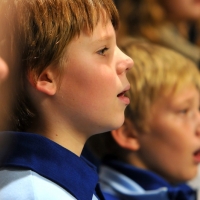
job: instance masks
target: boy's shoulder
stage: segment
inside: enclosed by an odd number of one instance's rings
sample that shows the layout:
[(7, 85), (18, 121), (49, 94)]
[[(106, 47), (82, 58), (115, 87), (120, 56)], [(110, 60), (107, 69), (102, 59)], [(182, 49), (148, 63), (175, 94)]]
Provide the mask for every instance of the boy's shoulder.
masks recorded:
[(0, 170), (0, 199), (7, 199), (12, 200), (16, 199), (25, 200), (29, 199), (30, 200), (40, 200), (44, 199), (53, 200), (59, 199), (60, 200), (65, 199), (74, 200), (75, 198), (65, 190), (61, 187), (53, 182), (41, 176), (35, 172), (30, 170), (10, 169), (4, 169)]
[(102, 165), (100, 168), (100, 181), (103, 193), (104, 193), (105, 197), (107, 197), (111, 200), (126, 199), (132, 198), (138, 200), (146, 199), (151, 200), (157, 199), (164, 200), (168, 200), (167, 188), (163, 187), (158, 189), (152, 190), (147, 191), (140, 186), (137, 182), (124, 174), (113, 168), (109, 166)]
[[(15, 184), (16, 188), (16, 194), (20, 189), (24, 192), (30, 188), (24, 190), (24, 185), (32, 186), (33, 181), (39, 180), (37, 175), (41, 175), (39, 181), (46, 182), (43, 184), (37, 184), (37, 190), (41, 189), (45, 187), (44, 185), (48, 184), (47, 188), (51, 188), (48, 183), (52, 183), (53, 187), (58, 185), (66, 191), (69, 191), (72, 195), (78, 199), (85, 200), (92, 199), (98, 180), (98, 175), (96, 169), (93, 165), (83, 158), (79, 157), (73, 153), (54, 142), (46, 138), (36, 134), (15, 132), (0, 132), (0, 139), (5, 136), (9, 136), (10, 141), (11, 139), (11, 144), (7, 155), (1, 155), (0, 156), (0, 160), (4, 160), (0, 164), (1, 169), (8, 169), (8, 167), (15, 170), (4, 171), (6, 170), (0, 170), (0, 177), (4, 177), (0, 181), (0, 187), (6, 189), (5, 185), (13, 186), (5, 183), (17, 183), (17, 180), (20, 180), (21, 187), (19, 188), (20, 185)], [(17, 170), (15, 169), (28, 169), (23, 171)], [(5, 194), (12, 189), (12, 186), (8, 191), (7, 189)], [(38, 185), (42, 185), (39, 189)], [(35, 188), (31, 187), (31, 191)], [(1, 159), (1, 156), (3, 156), (4, 159)], [(84, 183), (87, 179), (87, 184)], [(18, 198), (12, 198), (15, 200)], [(48, 199), (47, 197), (42, 199)], [(25, 198), (28, 199), (33, 199), (31, 198)]]
[(105, 197), (110, 195), (111, 197), (106, 199), (114, 200), (123, 199), (147, 200), (145, 199), (152, 200), (156, 199), (163, 200), (176, 199), (178, 200), (183, 199), (192, 200), (196, 199), (196, 191), (191, 188), (187, 185), (183, 183), (176, 186), (172, 185), (162, 178), (156, 174), (150, 171), (134, 167), (134, 166), (119, 161), (113, 160), (106, 160), (100, 168), (100, 183)]

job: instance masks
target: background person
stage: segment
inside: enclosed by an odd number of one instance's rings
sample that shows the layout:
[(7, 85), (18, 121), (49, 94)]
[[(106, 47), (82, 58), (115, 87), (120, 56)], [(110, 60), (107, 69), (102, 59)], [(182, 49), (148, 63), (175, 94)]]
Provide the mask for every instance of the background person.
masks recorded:
[(134, 59), (134, 67), (128, 72), (128, 78), (131, 84), (131, 90), (126, 93), (131, 101), (125, 112), (125, 122), (122, 127), (107, 133), (91, 137), (86, 145), (101, 158), (102, 163), (100, 166), (100, 183), (106, 199), (119, 200), (123, 199), (174, 200), (192, 200), (196, 199), (196, 192), (184, 183), (193, 178), (197, 175), (198, 164), (200, 161), (200, 114), (199, 110), (200, 102), (200, 74), (193, 62), (174, 51), (152, 44), (134, 40), (123, 43), (122, 49), (130, 56)]
[(175, 50), (192, 60), (200, 67), (200, 45), (199, 41), (200, 31), (199, 27), (200, 17), (200, 2), (192, 0), (128, 0), (121, 1), (117, 0), (115, 2), (119, 11), (120, 15), (121, 23), (121, 27), (119, 30), (119, 40), (125, 36), (130, 36), (139, 38), (143, 38), (154, 43), (166, 46)]

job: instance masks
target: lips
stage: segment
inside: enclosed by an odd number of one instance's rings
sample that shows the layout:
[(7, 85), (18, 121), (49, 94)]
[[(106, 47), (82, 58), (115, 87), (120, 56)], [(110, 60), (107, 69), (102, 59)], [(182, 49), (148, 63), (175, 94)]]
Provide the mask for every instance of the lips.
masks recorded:
[(126, 91), (124, 91), (122, 92), (116, 96), (119, 97), (124, 96)]
[(128, 105), (130, 103), (130, 99), (126, 96), (125, 95), (126, 92), (130, 89), (130, 85), (128, 85), (122, 92), (117, 95), (118, 98), (126, 105)]
[(198, 150), (194, 153), (194, 158), (195, 162), (200, 163), (200, 149)]

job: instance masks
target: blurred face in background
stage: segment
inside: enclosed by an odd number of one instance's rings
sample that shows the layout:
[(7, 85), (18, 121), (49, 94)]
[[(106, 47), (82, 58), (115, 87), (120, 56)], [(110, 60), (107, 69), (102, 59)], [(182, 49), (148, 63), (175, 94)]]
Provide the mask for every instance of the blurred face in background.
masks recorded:
[(143, 168), (145, 168), (155, 172), (163, 177), (171, 183), (175, 183), (184, 182), (195, 177), (197, 173), (197, 168), (200, 161), (200, 114), (199, 110), (200, 100), (199, 92), (195, 86), (191, 85), (179, 91), (178, 94), (161, 97), (152, 105), (151, 116), (148, 122), (149, 132), (141, 134), (140, 139), (141, 147), (139, 151), (140, 157), (143, 164)]
[[(3, 3), (8, 1), (0, 1), (0, 131), (8, 131), (12, 130), (10, 122), (11, 122), (11, 117), (13, 109), (13, 104), (16, 99), (16, 94), (18, 86), (19, 80), (18, 76), (19, 62), (19, 55), (20, 49), (17, 43), (16, 35), (14, 32), (16, 27), (13, 25), (16, 24), (15, 17), (13, 12), (8, 12), (7, 14), (5, 7), (3, 7)], [(0, 154), (0, 164), (4, 160), (9, 153), (11, 149), (12, 145), (12, 139), (9, 135), (0, 133), (0, 145), (1, 149)], [(9, 7), (12, 10), (11, 4)]]
[[(15, 97), (13, 95), (17, 88), (17, 84), (19, 81), (15, 82), (17, 76), (18, 60), (17, 51), (16, 42), (13, 25), (14, 25), (14, 15), (7, 15), (3, 12), (0, 9), (0, 131), (4, 130), (8, 130), (9, 124), (8, 126), (8, 121), (10, 118), (10, 114)], [(0, 3), (0, 7), (1, 9), (1, 5)]]
[(8, 70), (9, 72), (8, 67), (5, 61), (0, 57), (0, 83), (1, 83), (5, 80), (8, 75)]
[(175, 20), (181, 20), (179, 21), (185, 20), (183, 21), (192, 20), (196, 20), (200, 19), (200, 0), (160, 0), (160, 1), (164, 6), (166, 8), (167, 12), (172, 19)]
[[(0, 130), (4, 130), (7, 125), (7, 121), (6, 121), (10, 108), (9, 110), (10, 105), (9, 101), (10, 101), (9, 95), (10, 91), (10, 86), (11, 86), (8, 80), (9, 70), (8, 65), (3, 58), (0, 57)], [(0, 48), (2, 48), (1, 46)]]

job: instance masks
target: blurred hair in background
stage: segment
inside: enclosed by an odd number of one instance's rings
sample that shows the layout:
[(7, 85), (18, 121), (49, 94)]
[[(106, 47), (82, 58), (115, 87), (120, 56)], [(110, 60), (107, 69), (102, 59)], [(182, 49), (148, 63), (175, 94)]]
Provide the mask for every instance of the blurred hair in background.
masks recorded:
[[(15, 101), (18, 89), (18, 85), (19, 81), (18, 77), (19, 71), (19, 54), (20, 50), (19, 46), (22, 42), (18, 40), (18, 35), (19, 33), (17, 29), (16, 22), (16, 14), (11, 3), (10, 6), (6, 6), (6, 2), (9, 0), (1, 0), (0, 3), (0, 131), (7, 131), (13, 129), (10, 125), (12, 120), (12, 116), (13, 108)], [(10, 153), (6, 151), (11, 143), (11, 139), (5, 133), (4, 135), (0, 134), (0, 142), (1, 150), (0, 155), (8, 155), (4, 153)], [(0, 156), (0, 163), (5, 157)]]
[(138, 0), (115, 0), (116, 5), (119, 11), (120, 16), (121, 20), (121, 25), (118, 36), (119, 42), (124, 36), (128, 36), (140, 38), (171, 48), (175, 50), (194, 61), (198, 65), (200, 65), (200, 1), (196, 0)]

